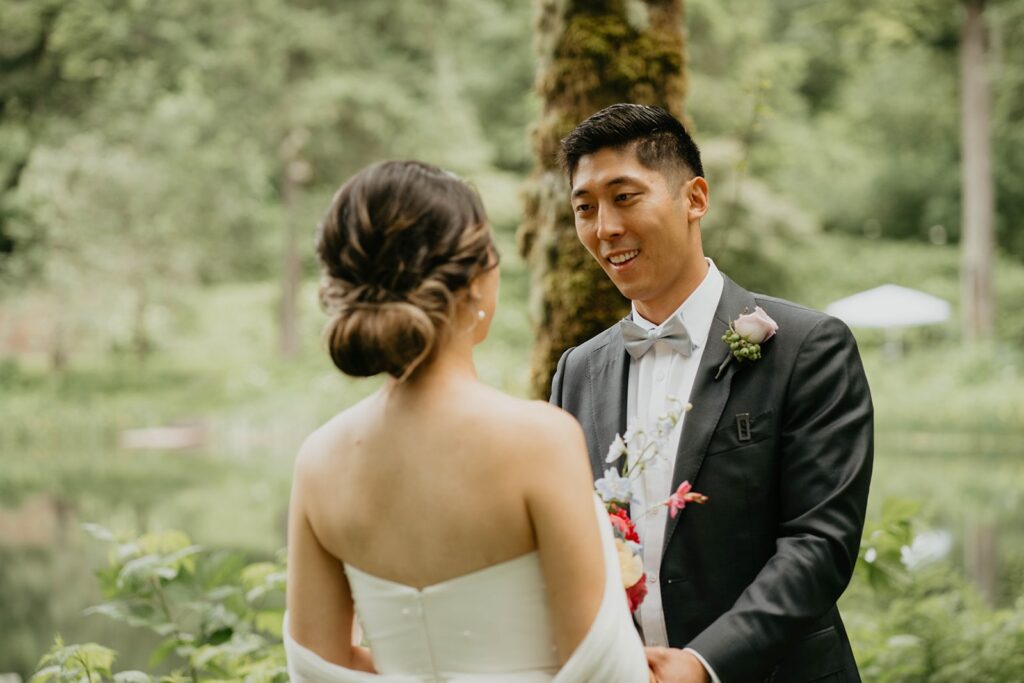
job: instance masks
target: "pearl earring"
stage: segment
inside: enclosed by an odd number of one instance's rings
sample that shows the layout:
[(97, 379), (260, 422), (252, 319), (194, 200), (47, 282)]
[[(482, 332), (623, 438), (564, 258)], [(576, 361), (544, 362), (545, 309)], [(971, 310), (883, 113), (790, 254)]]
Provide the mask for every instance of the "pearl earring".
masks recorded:
[(483, 320), (486, 316), (486, 314), (484, 310), (480, 309), (478, 309), (477, 316), (479, 320)]

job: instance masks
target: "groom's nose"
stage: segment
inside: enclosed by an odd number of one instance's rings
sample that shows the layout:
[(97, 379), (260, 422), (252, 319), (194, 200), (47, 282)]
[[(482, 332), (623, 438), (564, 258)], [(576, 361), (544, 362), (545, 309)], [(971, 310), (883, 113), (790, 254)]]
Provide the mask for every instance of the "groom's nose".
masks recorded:
[(625, 231), (619, 212), (616, 211), (612, 208), (599, 207), (596, 222), (596, 234), (599, 240), (604, 241), (611, 241), (621, 236)]

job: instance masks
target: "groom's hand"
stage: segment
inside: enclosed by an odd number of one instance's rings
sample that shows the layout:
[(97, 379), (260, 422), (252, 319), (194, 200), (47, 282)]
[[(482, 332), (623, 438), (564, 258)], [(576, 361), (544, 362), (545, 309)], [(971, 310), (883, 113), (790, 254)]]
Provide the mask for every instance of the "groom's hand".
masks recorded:
[(645, 650), (650, 668), (659, 683), (710, 683), (710, 676), (699, 660), (691, 653), (683, 650), (659, 647), (647, 647)]

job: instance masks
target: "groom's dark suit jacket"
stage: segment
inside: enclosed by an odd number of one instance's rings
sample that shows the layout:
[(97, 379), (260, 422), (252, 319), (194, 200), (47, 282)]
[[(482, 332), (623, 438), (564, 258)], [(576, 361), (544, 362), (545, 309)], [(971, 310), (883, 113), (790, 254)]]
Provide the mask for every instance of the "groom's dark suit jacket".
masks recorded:
[[(660, 577), (663, 607), (671, 647), (692, 647), (708, 661), (723, 683), (770, 680), (779, 683), (860, 680), (847, 636), (835, 604), (854, 571), (865, 514), (873, 452), (873, 413), (868, 387), (854, 339), (841, 321), (783, 300), (751, 294), (727, 278), (689, 399), (694, 408), (686, 417), (674, 469), (672, 491), (685, 479), (710, 499), (704, 506), (692, 505), (668, 523)], [(562, 354), (553, 382), (551, 401), (574, 415), (584, 427), (594, 478), (601, 477), (608, 446), (625, 428), (629, 360), (618, 325)], [(780, 325), (777, 335), (762, 345), (763, 358), (752, 362), (731, 361), (716, 381), (719, 366), (730, 354), (721, 338), (732, 319), (761, 306)]]

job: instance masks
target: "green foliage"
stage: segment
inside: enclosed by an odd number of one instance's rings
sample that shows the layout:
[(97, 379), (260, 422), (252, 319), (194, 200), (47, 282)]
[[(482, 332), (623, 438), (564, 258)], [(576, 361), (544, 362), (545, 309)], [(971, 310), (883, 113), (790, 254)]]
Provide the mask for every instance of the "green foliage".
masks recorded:
[(943, 567), (921, 571), (901, 592), (882, 603), (876, 599), (871, 605), (877, 609), (871, 628), (853, 630), (858, 662), (865, 680), (896, 683), (1009, 681), (1020, 679), (1024, 671), (1024, 604), (1018, 603), (1013, 610), (993, 610), (985, 606), (963, 581)]
[[(949, 301), (954, 309), (948, 325), (919, 330), (906, 330), (911, 346), (923, 346), (959, 338), (959, 253), (955, 246), (906, 242), (876, 238), (868, 239), (838, 234), (817, 235), (810, 231), (794, 231), (792, 240), (780, 247), (781, 241), (767, 240), (762, 248), (772, 254), (783, 253), (786, 260), (770, 262), (784, 265), (785, 275), (774, 281), (760, 280), (756, 262), (750, 278), (744, 261), (736, 262), (727, 272), (732, 277), (749, 288), (784, 297), (820, 310), (840, 298), (887, 283), (891, 283), (922, 290)], [(1013, 358), (1013, 349), (1024, 343), (1024, 270), (1017, 259), (1005, 257), (996, 259), (994, 277), (997, 343), (1010, 347), (1009, 356), (1001, 349), (991, 361), (997, 364), (1000, 357)], [(877, 330), (857, 329), (859, 343), (875, 347), (884, 340)], [(982, 357), (992, 349), (979, 349), (977, 354)], [(915, 382), (928, 379), (915, 372)]]
[(877, 590), (896, 590), (907, 582), (907, 576), (903, 560), (903, 549), (909, 546), (913, 539), (913, 521), (920, 511), (921, 506), (918, 502), (889, 497), (883, 504), (880, 519), (866, 523), (857, 562), (857, 571), (861, 574), (871, 587)]
[(973, 588), (946, 563), (933, 561), (909, 570), (904, 555), (915, 534), (922, 530), (921, 504), (910, 500), (889, 497), (882, 505), (881, 515), (866, 526), (853, 584), (840, 605), (847, 621), (860, 671), (865, 680), (893, 683), (978, 682), (1019, 680), (1024, 673), (1024, 599), (1018, 597), (1007, 609), (993, 609), (980, 599)]
[(1019, 680), (1024, 673), (1024, 600), (1019, 600), (1009, 609), (994, 609), (984, 604), (971, 587), (946, 566), (931, 566), (908, 575), (899, 590), (874, 593), (856, 592), (856, 598), (865, 602), (847, 610), (854, 613), (850, 626), (857, 661), (864, 679), (886, 683), (936, 683), (1006, 681)]
[[(285, 577), (282, 553), (278, 561), (247, 564), (240, 554), (208, 552), (192, 544), (186, 534), (172, 530), (148, 533), (130, 541), (118, 542), (113, 533), (94, 523), (86, 529), (101, 541), (112, 544), (108, 566), (97, 573), (106, 601), (87, 610), (155, 633), (162, 639), (150, 655), (150, 666), (158, 666), (170, 657), (177, 668), (159, 681), (238, 680), (254, 683), (276, 683), (287, 680), (281, 636)], [(85, 682), (113, 680), (117, 683), (156, 680), (141, 671), (112, 672), (115, 652), (95, 644), (65, 646), (59, 637), (50, 652), (41, 661), (33, 681)]]
[[(386, 157), (418, 157), (466, 173), (526, 168), (530, 78), (529, 4), (504, 0), (452, 0), (441, 5), (267, 1), (244, 6), (198, 0), (183, 3), (9, 0), (0, 27), (0, 294), (32, 297), (34, 321), (47, 320), (49, 347), (56, 367), (93, 339), (144, 356), (159, 345), (167, 315), (185, 307), (190, 283), (266, 278), (277, 271), (289, 223), (309, 236), (336, 186), (358, 168)], [(290, 194), (283, 179), (286, 166), (299, 175), (298, 188)]]
[[(89, 683), (111, 679), (113, 675), (111, 671), (116, 655), (114, 651), (93, 643), (66, 646), (58, 635), (50, 652), (41, 659), (37, 673), (29, 680), (39, 683)], [(130, 676), (126, 680), (137, 680), (135, 676)], [(148, 676), (141, 674), (143, 680), (149, 680)], [(135, 675), (139, 672), (129, 672)]]
[[(687, 105), (700, 138), (748, 139), (751, 174), (816, 218), (825, 229), (858, 235), (940, 243), (957, 242), (960, 232), (960, 140), (958, 47), (964, 14), (958, 2), (922, 0), (871, 1), (854, 3), (758, 2), (754, 0), (689, 0), (686, 5), (691, 39), (688, 45), (692, 86)], [(1020, 220), (1024, 191), (1012, 180), (1020, 175), (1024, 138), (1017, 123), (1024, 104), (1023, 3), (1018, 0), (986, 3), (985, 18), (990, 35), (989, 72), (992, 88), (992, 146), (997, 195), (998, 243), (1018, 260), (1024, 255), (1024, 228)], [(762, 111), (752, 128), (752, 111)], [(712, 176), (712, 189), (722, 185)]]
[[(277, 683), (287, 680), (280, 640), (285, 574), (281, 561), (246, 564), (240, 555), (208, 553), (192, 545), (186, 535), (175, 530), (149, 534), (118, 544), (109, 530), (90, 524), (89, 531), (103, 542), (113, 543), (108, 567), (98, 572), (107, 600), (90, 611), (156, 632), (164, 639), (151, 654), (150, 667), (169, 657), (179, 666), (169, 675), (160, 677), (140, 671), (112, 673), (116, 652), (94, 643), (65, 646), (60, 637), (40, 662), (32, 682), (103, 682), (230, 680)], [(880, 517), (867, 525), (852, 587), (843, 605), (864, 679), (889, 683), (931, 683), (1017, 680), (1024, 671), (1024, 598), (1009, 609), (993, 610), (978, 599), (973, 590), (944, 564), (933, 564), (909, 570), (903, 553), (921, 527), (920, 504), (908, 500), (886, 499)]]
[[(49, 554), (38, 550), (17, 554), (4, 547), (0, 552), (0, 593), (3, 597), (4, 610), (0, 614), (0, 627), (6, 635), (0, 653), (4, 660), (5, 670), (28, 672), (37, 662), (38, 658), (57, 627), (55, 610), (50, 600), (53, 574)], [(67, 590), (71, 586), (67, 583), (62, 586)]]

